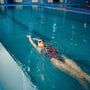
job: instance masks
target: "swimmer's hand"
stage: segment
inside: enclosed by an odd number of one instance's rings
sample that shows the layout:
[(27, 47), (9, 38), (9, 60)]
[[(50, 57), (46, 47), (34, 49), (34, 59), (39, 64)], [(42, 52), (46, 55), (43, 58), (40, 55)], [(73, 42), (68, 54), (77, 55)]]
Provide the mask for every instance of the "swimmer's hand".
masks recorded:
[(30, 39), (37, 40), (41, 40), (39, 39), (30, 37), (32, 36), (30, 35), (25, 36)]
[(31, 35), (28, 35), (25, 37), (29, 38), (30, 43), (37, 49), (37, 45), (33, 42)]
[(30, 39), (31, 37), (31, 35), (27, 35), (26, 37)]

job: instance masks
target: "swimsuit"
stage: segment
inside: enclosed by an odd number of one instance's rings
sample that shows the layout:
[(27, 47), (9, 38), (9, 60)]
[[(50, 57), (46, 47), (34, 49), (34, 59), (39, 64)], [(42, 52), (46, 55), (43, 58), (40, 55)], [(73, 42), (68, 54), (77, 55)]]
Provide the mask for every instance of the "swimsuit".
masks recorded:
[(57, 50), (49, 46), (47, 47), (41, 47), (41, 53), (42, 53), (47, 56), (51, 58), (55, 58), (63, 62), (65, 62), (65, 61), (61, 55), (62, 54), (60, 54), (56, 51)]

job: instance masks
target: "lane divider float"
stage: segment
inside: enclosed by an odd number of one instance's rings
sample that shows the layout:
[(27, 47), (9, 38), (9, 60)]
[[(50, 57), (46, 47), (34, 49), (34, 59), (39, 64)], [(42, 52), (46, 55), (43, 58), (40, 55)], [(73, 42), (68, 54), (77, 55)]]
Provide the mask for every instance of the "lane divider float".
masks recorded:
[(67, 11), (67, 8), (56, 8), (58, 9)]

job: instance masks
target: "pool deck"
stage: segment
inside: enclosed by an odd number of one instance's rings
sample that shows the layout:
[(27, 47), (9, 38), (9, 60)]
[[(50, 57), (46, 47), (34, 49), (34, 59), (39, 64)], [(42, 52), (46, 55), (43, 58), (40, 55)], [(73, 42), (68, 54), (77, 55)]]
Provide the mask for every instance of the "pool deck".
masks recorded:
[(33, 89), (33, 86), (31, 82), (30, 84), (30, 80), (27, 78), (26, 77), (21, 69), (14, 60), (8, 52), (0, 42), (0, 84), (2, 88), (0, 88), (0, 90), (29, 90), (31, 87), (31, 90), (36, 90), (34, 89), (36, 88)]

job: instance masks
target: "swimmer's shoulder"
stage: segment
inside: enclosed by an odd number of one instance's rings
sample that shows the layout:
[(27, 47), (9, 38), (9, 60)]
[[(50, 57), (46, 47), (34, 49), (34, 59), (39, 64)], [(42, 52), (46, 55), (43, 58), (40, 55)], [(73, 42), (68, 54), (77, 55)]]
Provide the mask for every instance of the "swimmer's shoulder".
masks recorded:
[(37, 50), (40, 54), (41, 52), (41, 48), (40, 47), (36, 47)]

